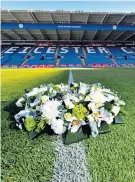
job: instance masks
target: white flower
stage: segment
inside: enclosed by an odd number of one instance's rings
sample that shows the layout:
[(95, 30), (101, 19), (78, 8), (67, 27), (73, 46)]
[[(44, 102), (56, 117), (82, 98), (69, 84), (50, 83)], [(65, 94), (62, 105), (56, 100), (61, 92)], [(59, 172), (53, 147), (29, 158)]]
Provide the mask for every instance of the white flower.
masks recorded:
[(30, 111), (28, 110), (23, 110), (21, 111), (17, 114), (14, 116), (15, 120), (19, 122), (19, 120), (21, 117), (25, 117), (29, 116)]
[(115, 95), (114, 100), (117, 104), (119, 101), (119, 100), (118, 96), (116, 96)]
[(64, 133), (64, 129), (63, 124), (64, 124), (63, 120), (59, 119), (52, 119), (51, 122), (51, 130), (52, 128), (55, 133), (60, 135)]
[(90, 95), (87, 95), (84, 100), (85, 101), (91, 101), (92, 100)]
[(70, 100), (77, 102), (79, 102), (79, 99), (75, 96), (74, 95), (70, 95)]
[(88, 104), (88, 108), (91, 110), (93, 111), (91, 112), (97, 112), (98, 109), (97, 108), (95, 103), (91, 102)]
[(94, 119), (92, 115), (88, 115), (87, 117), (89, 121), (90, 122), (94, 121)]
[(101, 89), (97, 89), (96, 91), (90, 93), (92, 100), (94, 103), (105, 103), (107, 100), (103, 93), (102, 94), (102, 90)]
[(66, 100), (70, 100), (75, 102), (79, 102), (79, 99), (74, 95), (69, 93), (65, 95), (64, 98)]
[(22, 96), (16, 103), (16, 106), (21, 107), (23, 107), (22, 101), (23, 103), (25, 100)]
[(51, 88), (50, 86), (49, 93), (53, 93), (54, 90), (52, 86)]
[(85, 83), (80, 83), (80, 85), (78, 93), (84, 95), (87, 93), (88, 89), (88, 85), (84, 84)]
[(118, 113), (119, 113), (120, 109), (120, 107), (118, 106), (113, 106), (111, 112), (112, 110), (112, 114), (113, 112), (116, 117)]
[(25, 94), (28, 98), (32, 96), (34, 96), (38, 94), (39, 88), (33, 88), (31, 92)]
[(96, 137), (97, 136), (99, 132), (97, 127), (97, 123), (95, 121), (91, 121), (90, 123), (89, 121), (89, 125), (91, 129), (91, 133), (93, 137)]
[(82, 101), (84, 98), (84, 96), (80, 95), (79, 97), (79, 101)]
[(68, 99), (64, 99), (64, 102), (67, 108), (70, 109), (74, 108), (74, 104)]
[(30, 103), (30, 106), (33, 107), (39, 104), (41, 100), (42, 94), (41, 96), (41, 92), (40, 91), (37, 95), (37, 96), (33, 103)]
[(108, 94), (107, 97), (107, 101), (110, 102), (116, 99), (114, 95)]
[(78, 84), (76, 83), (72, 83), (74, 87), (78, 87)]
[(57, 94), (57, 91), (55, 90), (51, 87), (49, 90), (49, 93), (55, 95)]
[(125, 106), (125, 102), (121, 100), (119, 101), (119, 105), (121, 105)]
[(46, 92), (48, 90), (47, 86), (43, 86), (45, 87), (41, 86), (38, 91), (39, 92)]
[(81, 125), (73, 125), (71, 128), (71, 133), (73, 133), (77, 132)]
[(104, 88), (102, 90), (107, 93), (112, 93), (110, 89)]
[(77, 124), (74, 124), (73, 126), (72, 121), (69, 125), (68, 130), (71, 130), (71, 133), (74, 133), (78, 131), (81, 126), (82, 125), (86, 125), (86, 124), (83, 120), (81, 121)]
[(110, 115), (109, 118), (105, 121), (109, 124), (111, 124), (113, 122), (114, 118), (114, 116), (110, 113), (108, 114)]
[(49, 101), (49, 96), (45, 95), (41, 97), (42, 103), (46, 103), (44, 102)]
[(76, 117), (74, 117), (70, 116), (72, 117), (66, 118), (65, 117), (66, 121), (71, 122), (74, 120), (76, 120)]
[(68, 85), (61, 84), (59, 85), (58, 86), (60, 90), (60, 92), (63, 92), (61, 93), (66, 92), (67, 92), (69, 88)]
[(107, 123), (107, 124), (111, 124), (112, 123), (114, 118), (113, 115), (106, 110), (104, 110), (106, 109), (102, 107), (100, 110), (100, 111), (102, 118), (99, 118), (99, 120), (104, 121), (108, 122)]
[(58, 107), (62, 105), (62, 102), (60, 101), (54, 100), (50, 100), (52, 101), (48, 101), (41, 106), (41, 108), (42, 116), (45, 117), (50, 120), (52, 119), (56, 119), (54, 118), (59, 117), (60, 114), (60, 110), (59, 112)]

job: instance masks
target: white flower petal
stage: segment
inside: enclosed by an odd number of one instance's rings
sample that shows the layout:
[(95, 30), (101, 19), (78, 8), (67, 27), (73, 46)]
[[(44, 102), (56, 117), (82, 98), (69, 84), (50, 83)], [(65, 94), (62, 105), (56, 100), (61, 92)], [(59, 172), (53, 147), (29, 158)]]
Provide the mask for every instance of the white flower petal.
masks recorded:
[(21, 111), (13, 117), (16, 119), (14, 120), (18, 121), (20, 121), (18, 120), (22, 117), (26, 117), (29, 116), (30, 111), (28, 110), (23, 110)]
[(52, 128), (55, 133), (60, 135), (64, 133), (64, 129), (63, 124), (64, 124), (63, 120), (59, 119), (58, 120), (56, 119), (52, 119), (51, 124), (51, 130)]
[(38, 94), (39, 88), (32, 88), (34, 89), (30, 92), (25, 94), (28, 98), (32, 96), (34, 96)]
[(24, 107), (23, 106), (22, 102), (26, 100), (22, 97), (16, 102), (16, 106), (20, 107)]
[(71, 128), (71, 132), (73, 133), (77, 132), (80, 127), (80, 125), (73, 125)]
[(42, 116), (45, 117), (50, 120), (56, 118), (57, 116), (58, 118), (60, 114), (60, 110), (59, 112), (58, 107), (62, 105), (62, 102), (60, 101), (55, 100), (51, 100), (51, 101), (44, 102), (46, 103), (42, 105), (41, 108)]
[(112, 114), (113, 112), (115, 116), (117, 116), (120, 110), (120, 107), (118, 106), (113, 106), (112, 109)]
[(74, 108), (74, 104), (68, 99), (65, 99), (64, 102), (67, 108), (70, 109)]

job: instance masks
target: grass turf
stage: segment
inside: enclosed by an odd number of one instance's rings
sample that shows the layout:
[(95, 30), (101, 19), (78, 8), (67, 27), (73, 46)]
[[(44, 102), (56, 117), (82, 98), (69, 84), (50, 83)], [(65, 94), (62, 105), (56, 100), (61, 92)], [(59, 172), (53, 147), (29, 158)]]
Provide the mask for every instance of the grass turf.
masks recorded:
[(29, 141), (26, 133), (22, 131), (18, 131), (9, 129), (10, 120), (8, 112), (3, 109), (5, 105), (7, 105), (15, 99), (20, 97), (24, 92), (24, 88), (31, 89), (41, 84), (51, 83), (58, 83), (62, 82), (67, 83), (68, 71), (61, 70), (57, 69), (6, 69), (2, 71), (2, 117), (1, 130), (2, 144), (1, 148), (2, 154), (1, 158), (2, 160), (1, 165), (2, 163), (2, 169), (1, 174), (2, 178), (2, 182), (45, 182), (50, 181), (52, 176), (53, 168), (55, 157), (55, 148), (53, 144), (52, 139), (53, 141), (57, 138), (44, 135), (38, 138), (38, 140), (33, 141)]
[(134, 159), (135, 155), (134, 151), (135, 149), (135, 69), (129, 68), (117, 68), (117, 69), (85, 70), (81, 70), (73, 71), (74, 81), (79, 82), (97, 83), (99, 82), (109, 88), (113, 90), (118, 91), (119, 94), (126, 103), (125, 107), (127, 114), (123, 116), (125, 123), (124, 125), (110, 125), (111, 133), (100, 135), (95, 138), (91, 138), (86, 140), (85, 144), (87, 148), (88, 154), (88, 160), (90, 173), (91, 173), (93, 178), (93, 182), (135, 182), (135, 166)]
[[(135, 68), (114, 68), (112, 69), (97, 69), (73, 70), (73, 77), (76, 82), (81, 82), (95, 83), (99, 82), (111, 89), (119, 92), (119, 94), (126, 103), (126, 107), (127, 115), (123, 116), (125, 123), (124, 125), (111, 125), (111, 133), (92, 138), (86, 140), (85, 144), (88, 152), (88, 160), (90, 173), (92, 174), (93, 182), (134, 182), (135, 175), (134, 168), (134, 153), (135, 143), (134, 145), (135, 137), (135, 110), (134, 112), (135, 104)], [(23, 132), (19, 131), (10, 130), (8, 126), (10, 121), (9, 120), (7, 112), (2, 110), (2, 174), (3, 182), (32, 182), (49, 181), (52, 175), (53, 165), (55, 159), (54, 152), (54, 147), (51, 141), (55, 139), (55, 137), (43, 136), (32, 142), (27, 139), (27, 134)], [(6, 102), (10, 102), (23, 94), (24, 88), (32, 88), (43, 83), (50, 83), (48, 82), (58, 83), (62, 82), (67, 83), (68, 75), (68, 70), (62, 69), (61, 70), (57, 69), (43, 70), (45, 69), (32, 70), (26, 69), (14, 70), (11, 69), (7, 70), (2, 70), (2, 95), (3, 107)]]

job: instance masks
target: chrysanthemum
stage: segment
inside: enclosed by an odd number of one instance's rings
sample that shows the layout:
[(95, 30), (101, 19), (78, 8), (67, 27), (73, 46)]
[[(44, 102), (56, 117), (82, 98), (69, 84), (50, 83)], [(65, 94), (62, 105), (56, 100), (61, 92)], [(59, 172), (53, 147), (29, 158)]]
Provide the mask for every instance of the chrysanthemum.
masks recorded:
[(50, 120), (52, 119), (56, 119), (54, 118), (59, 117), (61, 111), (58, 110), (59, 106), (63, 105), (62, 104), (62, 102), (60, 101), (54, 100), (50, 100), (46, 102), (45, 101), (45, 105), (44, 103), (41, 107), (42, 116), (45, 117)]

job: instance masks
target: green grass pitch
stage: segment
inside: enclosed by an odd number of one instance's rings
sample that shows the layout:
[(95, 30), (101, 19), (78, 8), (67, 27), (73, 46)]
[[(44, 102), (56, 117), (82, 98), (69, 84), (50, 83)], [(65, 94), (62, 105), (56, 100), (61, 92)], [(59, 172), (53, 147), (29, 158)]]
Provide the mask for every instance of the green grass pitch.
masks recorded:
[[(9, 129), (10, 118), (8, 112), (3, 109), (5, 105), (9, 104), (23, 94), (25, 88), (30, 89), (41, 84), (51, 83), (59, 83), (63, 82), (67, 84), (69, 69), (3, 69), (2, 72), (2, 115), (1, 130), (2, 144), (1, 148), (2, 152), (2, 172), (1, 170), (2, 178), (1, 182), (49, 182), (53, 173), (53, 170), (55, 158), (55, 149), (54, 142), (57, 137), (51, 137), (46, 135), (40, 136), (37, 140), (29, 141), (25, 132), (21, 131), (17, 131)], [(110, 68), (108, 69), (73, 69), (73, 73), (74, 81), (77, 82), (95, 83), (99, 82), (109, 88), (118, 92), (126, 103), (125, 108), (127, 112), (123, 117), (125, 124), (123, 125), (110, 125), (111, 133), (100, 135), (95, 138), (90, 138), (85, 141), (85, 146), (86, 146), (89, 170), (94, 182), (134, 182), (135, 178), (134, 160), (135, 154), (134, 155), (135, 145), (135, 68)]]

